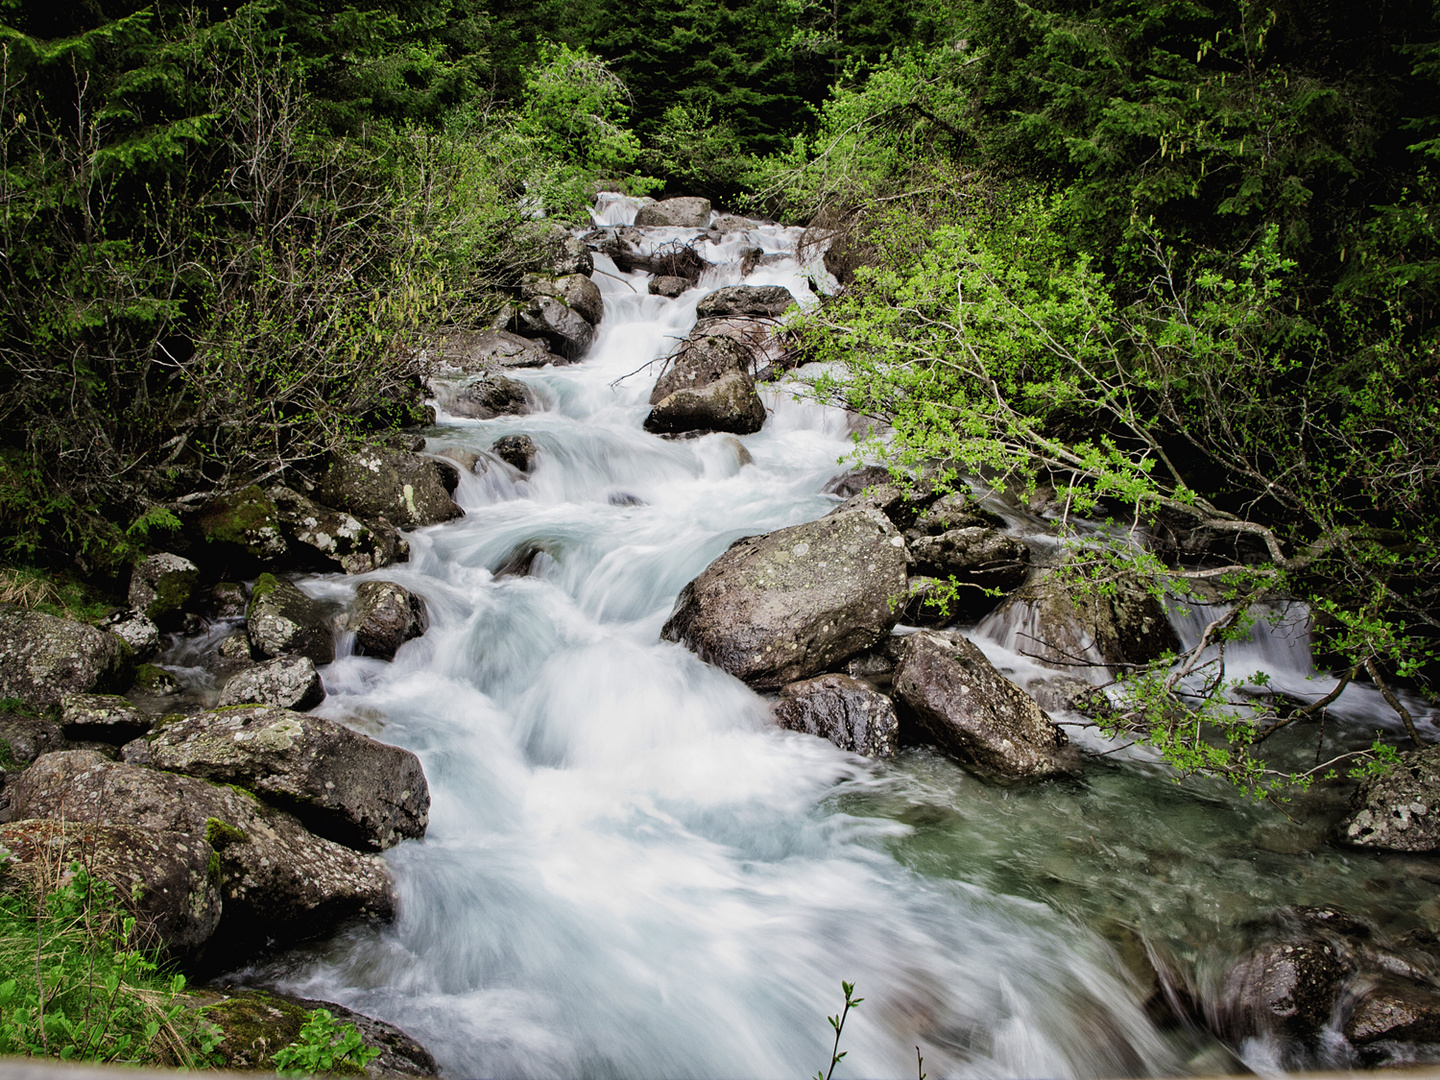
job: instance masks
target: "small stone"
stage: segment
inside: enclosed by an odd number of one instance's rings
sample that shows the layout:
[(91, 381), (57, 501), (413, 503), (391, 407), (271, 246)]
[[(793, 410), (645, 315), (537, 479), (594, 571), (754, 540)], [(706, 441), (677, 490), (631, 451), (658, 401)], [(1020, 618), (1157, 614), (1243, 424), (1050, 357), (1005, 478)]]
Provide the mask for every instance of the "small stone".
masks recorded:
[(350, 616), (348, 626), (355, 632), (357, 649), (364, 654), (392, 660), (402, 643), (424, 634), (429, 625), (428, 612), (423, 600), (398, 584), (386, 581), (366, 581), (357, 590), (355, 607)]
[(530, 436), (523, 434), (510, 434), (499, 439), (492, 445), (492, 452), (521, 472), (528, 473), (532, 470), (539, 448)]
[(890, 699), (849, 675), (831, 673), (782, 687), (780, 700), (772, 706), (772, 715), (782, 727), (826, 738), (841, 749), (876, 758), (894, 757), (898, 749), (898, 720)]
[(131, 649), (135, 660), (142, 661), (150, 658), (158, 652), (161, 641), (161, 632), (156, 623), (142, 613), (127, 611), (117, 615), (103, 623), (101, 628), (121, 638)]
[(656, 275), (651, 277), (648, 286), (649, 294), (670, 298), (677, 298), (691, 287), (691, 283), (687, 278), (671, 275)]
[(244, 616), (248, 606), (248, 595), (243, 585), (233, 582), (218, 582), (210, 589), (210, 611), (217, 618), (240, 618)]
[(223, 639), (217, 648), (217, 655), (224, 661), (228, 663), (235, 663), (239, 662), (248, 663), (253, 659), (248, 635), (242, 632), (233, 634)]
[(470, 419), (492, 419), (501, 415), (518, 415), (530, 412), (534, 406), (532, 396), (523, 383), (507, 377), (491, 374), (472, 381), (452, 391), (442, 386), (438, 395), (443, 408), (454, 416)]
[(154, 696), (171, 696), (179, 693), (181, 689), (178, 679), (170, 672), (154, 664), (143, 664), (135, 669), (134, 684), (136, 689)]

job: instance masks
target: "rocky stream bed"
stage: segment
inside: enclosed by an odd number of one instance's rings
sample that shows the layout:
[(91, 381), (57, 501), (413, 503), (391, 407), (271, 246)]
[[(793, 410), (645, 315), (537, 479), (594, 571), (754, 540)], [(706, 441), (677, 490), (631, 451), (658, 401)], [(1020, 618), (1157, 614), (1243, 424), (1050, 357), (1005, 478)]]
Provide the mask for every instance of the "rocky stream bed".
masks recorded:
[[(389, 1047), (381, 1071), (469, 1076), (795, 1076), (825, 1062), (842, 978), (867, 999), (845, 1027), (846, 1076), (913, 1076), (917, 1046), (930, 1076), (1091, 1077), (1382, 1065), (1440, 1059), (1440, 750), (1418, 752), (1383, 782), (1321, 784), (1288, 805), (1254, 804), (1214, 781), (1176, 783), (1151, 753), (1103, 739), (1091, 720), (1112, 667), (1198, 642), (1207, 612), (1165, 607), (1136, 588), (1079, 601), (1055, 581), (1054, 507), (974, 489), (899, 488), (883, 470), (845, 465), (856, 418), (797, 397), (781, 315), (827, 287), (825, 268), (796, 261), (798, 231), (713, 212), (703, 199), (648, 203), (602, 195), (590, 229), (556, 230), (497, 325), (437, 341), (431, 355), (435, 425), (332, 460), (309, 479), (232, 492), (195, 512), (183, 543), (137, 567), (128, 610), (102, 629), (0, 607), (0, 697), (21, 699), (34, 715), (1, 715), (0, 841), (16, 880), (78, 854), (115, 881), (168, 956), (226, 987), (280, 992), (236, 999), (251, 1023), (281, 1024), (303, 1001), (330, 1001), (371, 1019), (366, 1036)], [(1273, 692), (1318, 699), (1303, 612), (1284, 611), (1232, 650), (1233, 668), (1266, 672)], [(1376, 692), (1356, 683), (1328, 708), (1326, 725), (1277, 735), (1277, 757), (1297, 763), (1367, 742), (1395, 723)], [(950, 576), (971, 587), (947, 618), (921, 600)], [(1171, 557), (1203, 549), (1204, 536), (1169, 535)], [(1412, 701), (1423, 730), (1435, 734), (1434, 714)]]

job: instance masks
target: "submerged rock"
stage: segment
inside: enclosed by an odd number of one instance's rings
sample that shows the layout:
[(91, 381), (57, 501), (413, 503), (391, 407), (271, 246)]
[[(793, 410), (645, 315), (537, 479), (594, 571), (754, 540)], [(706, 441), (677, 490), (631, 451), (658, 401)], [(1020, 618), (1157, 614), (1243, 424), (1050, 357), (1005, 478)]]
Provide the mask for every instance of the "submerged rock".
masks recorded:
[(1350, 812), (1337, 828), (1341, 840), (1353, 846), (1407, 852), (1429, 852), (1440, 850), (1440, 744), (1402, 753), (1400, 764), (1387, 774), (1365, 779), (1351, 798)]
[(1292, 1038), (1308, 1041), (1315, 1039), (1329, 1021), (1351, 967), (1332, 942), (1316, 939), (1267, 943), (1228, 970), (1219, 1001), (1223, 1027), (1238, 1037), (1273, 1031)]
[(331, 620), (320, 605), (289, 582), (264, 573), (256, 581), (252, 590), (247, 621), (247, 631), (253, 655), (268, 659), (284, 656), (305, 656), (317, 664), (329, 663), (336, 658)]
[(9, 851), (13, 861), (0, 866), (0, 892), (4, 892), (8, 877), (34, 889), (38, 880), (53, 889), (52, 875), (58, 873), (62, 883), (71, 876), (69, 868), (76, 861), (84, 865), (93, 878), (113, 886), (115, 898), (135, 920), (140, 942), (183, 960), (199, 952), (215, 931), (223, 915), (219, 877), (211, 871), (212, 848), (203, 838), (183, 837), (124, 824), (105, 825), (29, 818), (0, 826), (0, 847)]
[(89, 750), (46, 754), (9, 786), (15, 818), (61, 819), (73, 823), (134, 827), (165, 842), (208, 845), (216, 850), (223, 907), (220, 929), (210, 942), (210, 950), (232, 956), (268, 942), (285, 943), (334, 933), (338, 925), (352, 918), (391, 918), (396, 901), (388, 868), (379, 856), (362, 854), (307, 832), (295, 817), (265, 805), (255, 796), (234, 787), (125, 763), (112, 762)]
[(961, 764), (986, 779), (1001, 782), (1042, 779), (1079, 772), (1079, 756), (1064, 733), (1032, 699), (1000, 673), (974, 644), (957, 634), (925, 631), (907, 637), (894, 676), (895, 697), (912, 712), (922, 735)]
[(774, 688), (813, 676), (872, 646), (888, 635), (904, 602), (906, 578), (903, 540), (882, 515), (857, 510), (739, 541), (686, 586), (661, 634), (665, 640), (681, 642), (704, 658), (757, 688)]
[(322, 680), (312, 660), (306, 656), (278, 658), (248, 667), (236, 673), (225, 683), (217, 705), (221, 707), (249, 704), (257, 704), (304, 711), (321, 703), (326, 696)]
[(891, 700), (849, 675), (832, 673), (786, 685), (770, 711), (781, 727), (826, 738), (841, 749), (876, 758), (894, 757), (898, 749), (898, 721)]
[(1391, 977), (1383, 979), (1362, 993), (1342, 1027), (1345, 1037), (1356, 1047), (1365, 1047), (1381, 1042), (1430, 1043), (1440, 1042), (1440, 996), (1433, 987), (1410, 980)]
[(58, 704), (66, 693), (121, 691), (128, 687), (133, 668), (131, 648), (117, 636), (75, 621), (7, 605), (0, 605), (0, 698), (17, 698), (33, 708)]
[(458, 470), (448, 463), (410, 452), (370, 447), (353, 453), (333, 454), (315, 494), (320, 502), (365, 519), (382, 517), (402, 527), (417, 527), (436, 524), (463, 516), (464, 511), (449, 497), (458, 482)]
[(637, 211), (634, 222), (636, 227), (660, 227), (703, 228), (708, 225), (712, 210), (710, 200), (698, 197), (677, 197), (641, 206)]
[(702, 297), (697, 306), (697, 318), (747, 316), (778, 317), (796, 302), (789, 290), (781, 286), (751, 286), (739, 285), (722, 288)]
[(402, 644), (425, 633), (429, 625), (428, 611), (422, 599), (396, 583), (385, 581), (366, 581), (357, 590), (355, 606), (348, 620), (348, 628), (356, 633), (356, 645), (363, 654), (391, 660)]

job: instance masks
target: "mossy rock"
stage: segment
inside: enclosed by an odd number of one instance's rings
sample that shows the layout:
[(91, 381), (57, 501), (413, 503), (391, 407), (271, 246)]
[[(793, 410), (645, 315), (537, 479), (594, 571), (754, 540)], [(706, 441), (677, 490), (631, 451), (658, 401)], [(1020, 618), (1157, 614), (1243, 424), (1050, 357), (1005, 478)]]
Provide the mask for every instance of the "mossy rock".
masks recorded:
[(135, 669), (134, 686), (147, 693), (159, 696), (165, 696), (177, 693), (180, 689), (179, 683), (173, 674), (156, 665), (150, 664), (142, 664)]

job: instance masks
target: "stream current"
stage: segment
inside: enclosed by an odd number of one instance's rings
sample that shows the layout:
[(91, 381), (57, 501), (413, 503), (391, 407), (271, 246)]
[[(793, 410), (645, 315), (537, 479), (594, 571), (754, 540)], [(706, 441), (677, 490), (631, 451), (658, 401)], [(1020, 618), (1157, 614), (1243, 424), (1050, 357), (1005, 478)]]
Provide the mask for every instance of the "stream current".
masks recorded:
[[(488, 467), (456, 490), (465, 518), (410, 534), (411, 561), (367, 576), (397, 581), (426, 599), (432, 626), (389, 662), (346, 653), (322, 671), (329, 696), (318, 712), (417, 753), (433, 795), (429, 835), (388, 852), (402, 900), (393, 925), (358, 927), (238, 973), (240, 979), (342, 1004), (401, 1026), (433, 1051), (445, 1074), (457, 1077), (797, 1077), (827, 1066), (843, 979), (866, 1001), (847, 1018), (838, 1077), (914, 1077), (917, 1045), (929, 1076), (1042, 1077), (1164, 1075), (1237, 1069), (1240, 1063), (1199, 1028), (1155, 1022), (1147, 951), (1213, 988), (1243, 943), (1246, 924), (1287, 903), (1335, 903), (1393, 933), (1440, 923), (1435, 869), (1423, 860), (1346, 852), (1326, 844), (1321, 825), (1337, 796), (1320, 790), (1286, 809), (1249, 803), (1215, 783), (1174, 784), (1164, 769), (1132, 750), (1089, 759), (1083, 780), (1006, 789), (987, 785), (925, 748), (878, 763), (774, 726), (761, 696), (658, 635), (678, 591), (736, 539), (817, 518), (838, 502), (822, 492), (853, 448), (847, 416), (778, 388), (763, 395), (772, 415), (757, 435), (665, 440), (641, 430), (659, 363), (686, 335), (705, 292), (739, 282), (743, 249), (759, 246), (769, 255), (743, 282), (784, 285), (805, 305), (825, 271), (795, 262), (797, 230), (761, 225), (725, 235), (704, 251), (715, 267), (677, 300), (648, 295), (645, 273), (627, 275), (595, 256), (606, 316), (583, 363), (520, 373), (540, 404), (531, 414), (479, 422), (440, 416), (426, 447), (479, 452)], [(1268, 671), (1285, 690), (1318, 697), (1301, 620), (1259, 630), (1237, 666)], [(1379, 701), (1352, 687), (1318, 747), (1312, 730), (1286, 749), (1296, 760), (1365, 742), (1388, 720)], [(1053, 674), (1023, 658), (1024, 628), (991, 621), (964, 630), (1018, 683)], [(528, 433), (541, 449), (528, 478), (487, 452), (497, 437)], [(309, 594), (346, 605), (364, 576), (302, 579)], [(1280, 1048), (1255, 1040), (1241, 1047), (1246, 1064), (1264, 1070), (1283, 1064)], [(996, 503), (1016, 531), (1043, 546), (1047, 523)], [(602, 196), (595, 223), (628, 224), (635, 201)], [(1182, 639), (1197, 640), (1204, 613), (1175, 612)], [(650, 229), (652, 243), (694, 239), (696, 230)], [(1074, 727), (1082, 746), (1105, 748)]]

